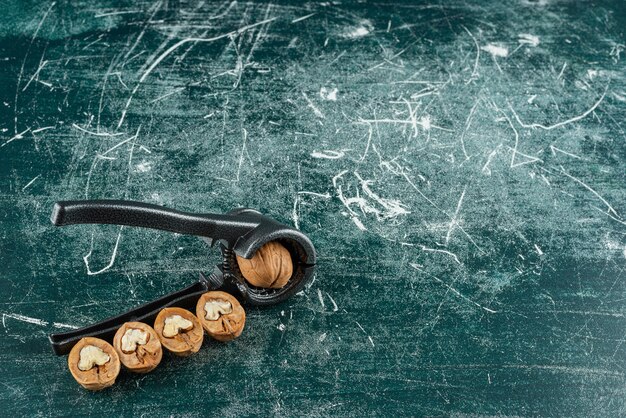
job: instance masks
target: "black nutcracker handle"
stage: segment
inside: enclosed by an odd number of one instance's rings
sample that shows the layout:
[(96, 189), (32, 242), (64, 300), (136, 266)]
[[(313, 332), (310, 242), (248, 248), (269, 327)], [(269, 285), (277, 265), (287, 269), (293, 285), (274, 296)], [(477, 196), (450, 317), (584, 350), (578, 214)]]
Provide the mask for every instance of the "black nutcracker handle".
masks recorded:
[(52, 223), (57, 226), (80, 224), (112, 224), (163, 230), (188, 235), (193, 235), (214, 240), (224, 240), (232, 246), (238, 239), (256, 228), (260, 225), (260, 221), (246, 216), (226, 214), (197, 214), (175, 210), (156, 205), (139, 202), (115, 200), (88, 200), (86, 201), (60, 201), (55, 204), (51, 218)]
[(298, 244), (300, 261), (308, 265), (315, 264), (316, 254), (312, 243), (301, 231), (282, 224), (252, 209), (244, 208), (235, 209), (225, 214), (198, 214), (180, 211), (142, 202), (115, 200), (86, 200), (84, 201), (60, 201), (55, 204), (51, 218), (53, 224), (59, 226), (77, 224), (114, 224), (163, 230), (183, 234), (199, 236), (211, 244), (219, 240), (225, 242), (228, 249), (232, 249), (239, 256), (250, 259), (265, 242), (277, 239), (286, 239)]

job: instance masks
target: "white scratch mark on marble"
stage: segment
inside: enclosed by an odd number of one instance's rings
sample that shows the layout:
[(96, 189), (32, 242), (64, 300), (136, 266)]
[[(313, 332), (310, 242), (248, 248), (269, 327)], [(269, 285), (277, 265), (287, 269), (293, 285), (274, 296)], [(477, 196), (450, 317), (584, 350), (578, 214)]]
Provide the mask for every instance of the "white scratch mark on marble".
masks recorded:
[(113, 137), (120, 136), (126, 134), (123, 132), (116, 133), (98, 132), (94, 132), (86, 129), (80, 126), (75, 123), (74, 122), (71, 126), (74, 128), (87, 134), (99, 137)]
[(30, 131), (31, 128), (28, 128), (23, 131), (14, 135), (14, 136), (2, 144), (0, 147), (1, 148), (9, 144), (15, 140), (22, 139), (24, 134)]
[(563, 75), (565, 70), (567, 66), (567, 62), (565, 62), (562, 67), (557, 77), (557, 80), (560, 80)]
[(469, 79), (465, 82), (466, 85), (475, 80), (479, 78), (478, 69), (479, 62), (480, 58), (480, 51), (481, 49), (477, 40), (473, 34), (463, 25), (461, 25), (465, 31), (466, 31), (473, 41), (475, 45), (476, 51), (476, 55), (472, 72)]
[(489, 166), (493, 158), (497, 153), (500, 148), (501, 148), (502, 144), (500, 144), (495, 148), (493, 149), (489, 155), (488, 154), (487, 160), (483, 167), (482, 166), (481, 172), (489, 176), (493, 173), (489, 167)]
[(295, 23), (303, 21), (317, 14), (316, 12), (309, 14), (292, 20), (291, 22), (292, 24)]
[[(38, 25), (32, 37), (29, 45), (23, 58), (19, 74), (17, 79), (15, 96), (14, 103), (14, 133), (17, 137), (18, 133), (18, 105), (19, 93), (23, 75), (27, 59), (31, 48), (33, 44), (37, 38), (39, 32), (53, 7), (56, 5), (56, 1), (53, 1), (48, 8), (44, 14)], [(0, 146), (0, 147), (5, 146), (8, 142)]]
[(5, 329), (6, 327), (5, 318), (11, 318), (23, 322), (37, 325), (41, 326), (45, 326), (50, 323), (44, 320), (23, 315), (14, 313), (3, 313), (3, 325)]
[(355, 321), (355, 323), (367, 337), (369, 341), (373, 348), (374, 347), (375, 347), (373, 340), (371, 337), (365, 330), (361, 325), (359, 322)]
[(613, 97), (615, 97), (618, 101), (625, 102), (626, 102), (626, 92), (622, 92), (618, 93), (617, 92), (613, 92)]
[(608, 85), (607, 85), (602, 95), (588, 110), (581, 114), (561, 122), (556, 123), (551, 125), (547, 125), (536, 123), (532, 123), (528, 124), (523, 122), (518, 115), (510, 103), (508, 103), (509, 108), (512, 112), (517, 122), (524, 128), (538, 128), (546, 130), (550, 130), (558, 128), (572, 123), (580, 120), (584, 118), (590, 114), (601, 104), (605, 97), (606, 93), (608, 89)]
[(458, 221), (457, 221), (461, 206), (466, 192), (467, 186), (465, 186), (457, 204), (456, 209), (449, 225), (448, 230), (446, 235), (445, 244), (447, 246), (450, 240), (453, 231)]
[[(511, 160), (510, 164), (510, 168), (514, 168), (520, 166), (536, 162), (541, 162), (543, 161), (539, 158), (528, 155), (519, 151), (519, 134), (517, 130), (508, 116), (502, 112), (504, 120), (506, 120), (509, 125), (513, 131), (515, 136), (515, 144), (512, 150)], [(516, 162), (518, 154), (526, 158), (526, 160), (522, 160), (518, 162)]]
[(322, 308), (323, 309), (325, 309), (325, 304), (324, 302), (322, 293), (320, 289), (317, 289), (317, 295)]
[(295, 197), (294, 202), (292, 212), (292, 219), (296, 228), (299, 229), (299, 216), (298, 212), (299, 206), (300, 196), (296, 194), (296, 199)]
[(359, 230), (363, 231), (367, 231), (367, 229), (358, 217), (351, 217), (352, 220)]
[(561, 167), (561, 173), (567, 177), (573, 180), (582, 186), (586, 189), (591, 192), (607, 206), (607, 210), (611, 213), (617, 218), (621, 219), (621, 217), (607, 200), (604, 198), (596, 191), (587, 184), (581, 180), (573, 176), (568, 173)]
[(299, 191), (298, 194), (309, 195), (319, 197), (326, 199), (330, 199), (332, 196), (328, 193), (322, 194), (314, 192), (306, 191)]
[(333, 88), (332, 89), (324, 87), (322, 87), (319, 94), (322, 99), (329, 101), (336, 101), (337, 99), (338, 88)]
[(315, 115), (320, 118), (325, 119), (325, 117), (324, 115), (315, 105), (309, 98), (305, 92), (302, 92), (303, 96), (307, 102), (308, 103), (308, 107), (312, 109)]
[[(400, 200), (383, 198), (371, 190), (369, 186), (374, 183), (373, 181), (364, 179), (355, 170), (354, 174), (360, 182), (362, 190), (368, 196), (381, 205), (385, 209), (384, 213), (374, 208), (374, 213), (376, 213), (379, 218), (394, 218), (400, 215), (410, 214), (411, 212), (407, 210), (405, 206)], [(368, 204), (360, 205), (362, 209)]]
[(481, 305), (461, 293), (456, 289), (445, 282), (441, 279), (421, 269), (419, 265), (410, 262), (411, 267), (423, 273), (436, 280), (459, 297), (484, 310), (489, 313), (494, 314), (498, 312), (496, 311)]
[(137, 10), (131, 10), (123, 11), (125, 10), (121, 10), (119, 11), (109, 12), (99, 13), (94, 15), (94, 18), (98, 18), (105, 17), (122, 15), (127, 14), (134, 14), (141, 13), (141, 11)]
[(176, 50), (187, 43), (196, 43), (211, 42), (240, 34), (250, 29), (273, 21), (277, 19), (277, 17), (273, 17), (253, 24), (243, 26), (238, 29), (209, 38), (203, 38), (191, 37), (180, 40), (174, 44), (158, 56), (148, 67), (144, 72), (128, 98), (117, 125), (118, 129), (122, 125), (135, 93), (144, 81), (161, 62)]
[(436, 252), (445, 254), (451, 256), (457, 264), (462, 265), (462, 264), (457, 255), (449, 251), (445, 250), (430, 248), (423, 245), (419, 245), (419, 246), (423, 251), (428, 252)]
[(184, 90), (185, 88), (186, 87), (182, 87), (175, 89), (172, 91), (164, 94), (149, 102), (151, 104), (158, 102), (170, 96), (180, 92)]
[(314, 151), (310, 154), (312, 158), (327, 159), (339, 159), (345, 156), (345, 152), (346, 150), (335, 151), (331, 150), (324, 150), (322, 151)]
[(469, 114), (466, 120), (465, 127), (462, 133), (461, 132), (460, 141), (462, 150), (466, 160), (470, 159), (466, 150), (465, 143), (464, 138), (465, 140), (465, 135), (469, 130), (473, 116), (481, 100), (480, 97), (479, 97), (474, 104), (470, 110)]
[(73, 329), (77, 329), (80, 327), (73, 325), (63, 323), (55, 322), (53, 324), (54, 327), (61, 328)]
[(563, 154), (580, 160), (584, 160), (585, 159), (581, 157), (572, 153), (568, 152), (558, 148), (553, 145), (550, 145), (550, 148), (553, 155), (556, 155), (556, 152), (559, 152)]
[(22, 191), (26, 190), (29, 187), (38, 179), (40, 178), (42, 174), (39, 174), (25, 185), (22, 189)]
[(102, 273), (110, 269), (114, 264), (117, 255), (119, 244), (121, 239), (122, 233), (124, 226), (121, 226), (113, 249), (109, 263), (103, 268), (99, 270), (94, 272), (90, 270), (89, 260), (93, 252), (94, 234), (92, 234), (92, 238), (90, 251), (83, 258), (85, 265), (87, 269), (87, 274), (91, 276), (92, 275), (97, 275)]
[(338, 307), (335, 301), (332, 297), (328, 292), (325, 292), (327, 296), (331, 302), (333, 306), (332, 310), (333, 312), (337, 312), (338, 311)]
[(152, 170), (152, 163), (148, 161), (142, 161), (142, 162), (136, 165), (135, 167), (135, 171), (137, 172), (144, 173), (148, 172)]
[(492, 55), (492, 57), (507, 57), (509, 53), (507, 48), (505, 47), (490, 43), (488, 45), (481, 47), (482, 50)]
[(523, 33), (518, 35), (518, 42), (521, 44), (526, 44), (531, 46), (534, 47), (538, 46), (540, 42), (540, 38), (537, 36), (531, 34)]
[(38, 128), (32, 131), (33, 134), (35, 134), (46, 130), (53, 129), (57, 126), (46, 126), (44, 127)]
[(362, 20), (358, 26), (353, 26), (346, 29), (342, 35), (345, 38), (352, 39), (356, 39), (361, 38), (368, 35), (373, 29), (372, 23), (368, 20)]

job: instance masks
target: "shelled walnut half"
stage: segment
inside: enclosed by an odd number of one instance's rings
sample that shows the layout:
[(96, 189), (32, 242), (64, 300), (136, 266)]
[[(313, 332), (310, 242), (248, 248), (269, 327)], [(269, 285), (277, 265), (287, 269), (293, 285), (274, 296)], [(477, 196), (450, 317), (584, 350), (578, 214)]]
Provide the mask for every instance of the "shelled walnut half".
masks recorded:
[(80, 385), (89, 390), (95, 391), (100, 390), (113, 385), (120, 371), (120, 360), (116, 351), (110, 344), (103, 340), (91, 337), (84, 337), (72, 349), (68, 357), (68, 363), (69, 369), (73, 377)]
[(158, 314), (154, 324), (154, 329), (164, 347), (174, 354), (180, 356), (188, 356), (200, 350), (203, 340), (203, 329), (197, 318), (190, 311), (176, 307), (171, 307), (162, 309)]
[(128, 369), (133, 372), (140, 373), (148, 373), (158, 366), (162, 358), (162, 346), (158, 336), (154, 329), (148, 325), (140, 322), (127, 322), (120, 327), (116, 333), (113, 340), (113, 345), (119, 356), (122, 364)]
[(196, 314), (202, 326), (211, 337), (219, 341), (229, 341), (241, 335), (245, 324), (245, 312), (243, 308), (236, 298), (229, 294), (221, 291), (211, 291), (202, 295), (198, 301), (196, 307)]
[(246, 259), (236, 255), (237, 262), (242, 275), (249, 283), (255, 286), (265, 288), (281, 288), (285, 286), (293, 274), (293, 263), (290, 252), (280, 243), (276, 241), (270, 241), (257, 250), (251, 259)]

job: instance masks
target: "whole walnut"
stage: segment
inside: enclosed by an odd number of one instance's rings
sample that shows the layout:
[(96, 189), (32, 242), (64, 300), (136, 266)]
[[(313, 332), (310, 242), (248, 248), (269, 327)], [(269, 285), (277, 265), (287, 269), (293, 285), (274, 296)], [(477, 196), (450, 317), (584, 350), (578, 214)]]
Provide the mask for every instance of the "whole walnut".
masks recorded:
[(270, 241), (262, 246), (254, 255), (251, 259), (246, 259), (237, 255), (236, 257), (240, 271), (245, 279), (251, 284), (258, 287), (267, 288), (281, 288), (286, 285), (293, 273), (293, 264), (291, 256), (289, 252), (283, 245), (276, 241)]

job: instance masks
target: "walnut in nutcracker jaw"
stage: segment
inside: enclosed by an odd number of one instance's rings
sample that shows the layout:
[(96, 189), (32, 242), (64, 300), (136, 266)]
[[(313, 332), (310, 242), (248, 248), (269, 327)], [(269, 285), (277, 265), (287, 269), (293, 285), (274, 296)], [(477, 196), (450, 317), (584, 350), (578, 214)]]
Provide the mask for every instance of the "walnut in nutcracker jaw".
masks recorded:
[(290, 252), (280, 243), (276, 241), (270, 241), (257, 250), (251, 259), (246, 259), (237, 255), (236, 257), (239, 268), (244, 278), (251, 284), (258, 287), (279, 289), (285, 286), (293, 274), (293, 263)]

